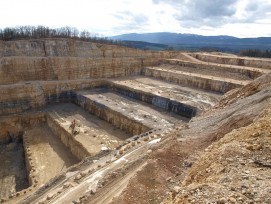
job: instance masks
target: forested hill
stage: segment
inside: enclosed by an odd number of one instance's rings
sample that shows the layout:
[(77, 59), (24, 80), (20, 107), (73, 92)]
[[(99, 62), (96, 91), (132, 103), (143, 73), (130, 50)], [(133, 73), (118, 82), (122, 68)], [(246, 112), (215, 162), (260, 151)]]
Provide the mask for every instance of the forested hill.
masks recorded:
[(190, 34), (182, 34), (174, 33), (162, 32), (160, 33), (153, 33), (135, 34), (137, 33), (126, 34), (110, 37), (110, 38), (114, 40), (135, 41), (141, 41), (150, 43), (154, 43), (167, 45), (175, 49), (192, 49), (203, 48), (224, 49), (230, 51), (239, 51), (245, 49), (250, 49), (271, 50), (271, 37), (247, 38), (238, 38), (230, 36), (206, 36)]
[(100, 43), (111, 44), (115, 44), (120, 45), (121, 43), (119, 41), (107, 38), (107, 37), (94, 33), (92, 33), (86, 30), (80, 31), (77, 28), (71, 27), (51, 28), (43, 26), (19, 26), (17, 27), (9, 27), (2, 29), (0, 27), (0, 40), (6, 41), (19, 40), (37, 39), (46, 38), (64, 38), (77, 39), (85, 41), (91, 41)]

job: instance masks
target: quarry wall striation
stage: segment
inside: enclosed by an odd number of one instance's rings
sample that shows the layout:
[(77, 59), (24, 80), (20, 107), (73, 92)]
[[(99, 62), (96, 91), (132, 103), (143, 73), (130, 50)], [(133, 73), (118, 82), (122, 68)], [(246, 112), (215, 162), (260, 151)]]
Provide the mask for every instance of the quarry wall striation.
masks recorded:
[(231, 57), (216, 55), (205, 54), (197, 53), (192, 53), (188, 54), (202, 61), (215, 63), (224, 64), (234, 65), (252, 67), (263, 68), (267, 69), (271, 69), (271, 60), (267, 59), (263, 59), (239, 57)]
[(129, 57), (169, 57), (170, 52), (157, 52), (140, 50), (131, 48), (114, 45), (110, 45), (84, 41), (72, 39), (60, 38), (55, 39), (38, 39), (28, 40), (6, 41), (0, 41), (0, 57), (20, 56), (31, 57), (58, 57), (62, 56), (71, 57), (96, 58), (106, 58)]
[(156, 52), (139, 50), (130, 48), (112, 45), (107, 45), (89, 42), (80, 41), (72, 39), (42, 39), (40, 40), (34, 40), (5, 41), (0, 41), (0, 84), (11, 84), (25, 81), (46, 80), (64, 80), (118, 77), (137, 75), (141, 73), (141, 68), (145, 66), (152, 66), (157, 65), (162, 58), (171, 58), (176, 52)]
[(119, 84), (110, 83), (110, 88), (118, 93), (119, 93), (125, 96), (136, 99), (166, 110), (188, 118), (191, 118), (195, 116), (198, 111), (199, 111), (197, 107), (192, 106), (170, 98), (166, 98), (162, 96), (156, 95), (152, 93), (146, 92), (139, 90), (127, 87), (128, 86), (123, 86)]
[(1, 86), (0, 93), (0, 115), (12, 114), (39, 108), (44, 106), (49, 103), (62, 102), (67, 102), (71, 99), (70, 91), (75, 90), (80, 90), (88, 88), (99, 87), (107, 82), (103, 80), (71, 80), (69, 81), (50, 81), (46, 82), (42, 81), (38, 82), (33, 82), (21, 83), (10, 85), (5, 85)]
[(259, 77), (264, 73), (261, 69), (246, 68), (238, 66), (232, 66), (219, 64), (211, 63), (206, 64), (195, 62), (184, 61), (177, 59), (169, 59), (167, 60), (162, 60), (164, 63), (168, 63), (172, 65), (178, 65), (182, 67), (192, 68), (191, 69), (191, 70), (204, 69), (218, 71), (222, 72), (229, 71), (227, 72), (238, 73), (244, 75), (252, 79), (254, 79)]
[(179, 84), (186, 86), (194, 87), (202, 89), (216, 92), (223, 93), (223, 94), (235, 88), (239, 88), (243, 85), (239, 84), (230, 81), (226, 81), (217, 77), (202, 76), (198, 74), (184, 73), (179, 72), (179, 73), (174, 72), (170, 71), (166, 71), (148, 67), (143, 69), (143, 72), (145, 76), (152, 77), (170, 82), (171, 82)]
[(142, 122), (138, 121), (135, 120), (125, 116), (118, 110), (114, 110), (110, 108), (105, 106), (97, 101), (92, 100), (79, 92), (80, 93), (76, 93), (75, 104), (79, 105), (80, 106), (87, 111), (112, 124), (120, 129), (132, 134), (133, 135), (137, 135), (148, 131), (152, 128), (145, 126)]
[(39, 112), (34, 113), (13, 115), (2, 117), (0, 119), (0, 143), (7, 143), (18, 138), (23, 136), (24, 130), (28, 129), (32, 127), (40, 124), (46, 121), (46, 118), (44, 113), (40, 112)]
[(0, 85), (12, 84), (24, 81), (31, 81), (42, 80), (46, 81), (53, 80), (64, 80), (87, 79), (118, 77), (139, 75), (143, 66), (153, 66), (159, 64), (159, 58), (135, 58), (131, 57), (127, 58), (97, 58), (93, 59), (69, 57), (54, 57), (46, 58), (36, 57), (38, 58), (30, 57), (5, 57), (0, 59)]

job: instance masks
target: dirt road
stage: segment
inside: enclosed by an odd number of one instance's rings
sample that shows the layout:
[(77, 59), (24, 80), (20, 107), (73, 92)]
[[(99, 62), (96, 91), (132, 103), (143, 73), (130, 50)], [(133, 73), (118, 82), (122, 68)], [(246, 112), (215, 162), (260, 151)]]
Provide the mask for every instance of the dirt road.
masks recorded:
[[(128, 183), (130, 178), (139, 170), (146, 164), (143, 161), (133, 168), (129, 169), (132, 171), (125, 172), (125, 176), (119, 179), (113, 180), (110, 184), (111, 187), (107, 187), (103, 188), (103, 193), (99, 194), (99, 184), (103, 179), (105, 177), (111, 173), (118, 170), (122, 170), (128, 164), (132, 163), (137, 160), (141, 160), (146, 154), (150, 147), (160, 142), (161, 138), (156, 138), (151, 141), (147, 142), (143, 142), (143, 140), (141, 144), (135, 146), (135, 148), (128, 152), (124, 155), (118, 158), (111, 154), (96, 162), (86, 167), (83, 172), (92, 172), (94, 168), (96, 171), (90, 174), (86, 173), (84, 177), (80, 179), (80, 182), (77, 182), (79, 176), (77, 175), (82, 175), (82, 172), (71, 172), (67, 173), (65, 181), (54, 185), (54, 188), (50, 189), (37, 199), (32, 201), (31, 203), (37, 203), (45, 201), (45, 200), (49, 203), (72, 203), (73, 201), (77, 201), (81, 198), (91, 195), (91, 192), (97, 192), (97, 195), (90, 200), (96, 200), (103, 203), (106, 203), (112, 200), (115, 195), (121, 193), (122, 191)], [(70, 187), (61, 191), (60, 189), (63, 189), (63, 183), (71, 183)], [(93, 203), (92, 201), (89, 203)], [(26, 203), (27, 201), (23, 202)]]

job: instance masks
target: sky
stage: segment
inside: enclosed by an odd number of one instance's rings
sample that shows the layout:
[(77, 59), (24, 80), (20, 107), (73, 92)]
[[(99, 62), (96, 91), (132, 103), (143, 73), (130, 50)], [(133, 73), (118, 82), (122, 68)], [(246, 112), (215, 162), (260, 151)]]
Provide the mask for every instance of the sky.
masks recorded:
[(78, 28), (80, 31), (85, 29), (92, 33), (100, 34), (104, 36), (110, 36), (128, 33), (170, 32), (179, 33), (188, 33), (204, 35), (229, 35), (239, 37), (258, 37), (262, 36), (271, 37), (271, 0), (0, 0), (0, 28), (29, 25), (34, 26), (41, 25), (53, 28), (68, 26)]

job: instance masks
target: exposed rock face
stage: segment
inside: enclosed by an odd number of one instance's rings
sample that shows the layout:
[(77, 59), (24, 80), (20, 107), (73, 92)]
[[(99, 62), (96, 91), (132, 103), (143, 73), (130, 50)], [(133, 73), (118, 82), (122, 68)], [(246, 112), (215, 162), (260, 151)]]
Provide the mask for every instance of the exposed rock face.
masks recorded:
[(151, 66), (157, 64), (160, 58), (144, 58), (138, 57), (116, 58), (88, 58), (66, 57), (19, 57), (5, 57), (1, 58), (0, 67), (1, 74), (0, 77), (1, 84), (10, 84), (17, 83), (23, 81), (48, 80), (66, 80), (100, 78), (116, 77), (136, 75), (140, 74), (142, 66)]
[(187, 86), (191, 86), (203, 89), (208, 90), (219, 92), (224, 94), (226, 92), (232, 89), (237, 88), (242, 86), (242, 82), (236, 82), (226, 81), (217, 77), (203, 77), (198, 74), (188, 74), (182, 73), (178, 74), (173, 71), (169, 71), (159, 70), (155, 68), (144, 68), (144, 75), (147, 76), (158, 78), (163, 80), (180, 84)]
[(0, 115), (20, 112), (43, 106), (52, 100), (61, 101), (62, 95), (68, 91), (87, 88), (102, 85), (104, 81), (93, 82), (89, 79), (117, 77), (139, 75), (143, 67), (157, 64), (161, 58), (167, 58), (172, 56), (175, 52), (155, 52), (138, 50), (125, 47), (86, 42), (70, 39), (43, 39), (39, 40), (0, 41), (0, 85), (2, 85), (0, 91)]
[(0, 42), (0, 78), (1, 84), (10, 84), (23, 81), (46, 80), (65, 80), (93, 78), (102, 78), (126, 76), (138, 74), (140, 73), (143, 66), (151, 66), (157, 64), (161, 58), (167, 58), (172, 56), (173, 52), (155, 52), (138, 50), (129, 48), (111, 45), (104, 45), (96, 43), (85, 42), (69, 39), (43, 39), (45, 40), (40, 40)]
[(60, 126), (58, 122), (49, 114), (47, 116), (47, 121), (48, 125), (56, 135), (58, 135), (63, 144), (68, 147), (71, 152), (79, 159), (81, 160), (89, 156), (90, 156), (89, 152), (84, 148), (82, 144), (75, 140), (73, 135), (65, 130), (64, 128)]
[(145, 51), (112, 45), (108, 45), (96, 43), (82, 41), (71, 39), (61, 39), (44, 39), (30, 40), (8, 41), (0, 41), (0, 56), (3, 57), (19, 56), (38, 57), (72, 57), (95, 58), (106, 58), (129, 57), (153, 57), (158, 56), (163, 57), (164, 53), (157, 54), (157, 52)]
[(44, 113), (33, 113), (31, 114), (20, 115), (14, 116), (7, 116), (3, 118), (3, 116), (0, 120), (0, 143), (4, 143), (10, 141), (11, 139), (15, 139), (15, 140), (23, 135), (23, 131), (28, 128), (30, 128), (43, 122), (46, 120), (45, 117)]
[(196, 53), (195, 54), (191, 53), (190, 55), (200, 60), (207, 62), (212, 62), (222, 64), (227, 64), (243, 66), (252, 67), (256, 67), (260, 68), (271, 69), (271, 60), (267, 59), (250, 58), (246, 57), (240, 58), (230, 56), (232, 57), (230, 57), (226, 56), (206, 54)]
[(102, 80), (77, 80), (75, 81), (64, 81), (36, 82), (20, 83), (12, 85), (7, 85), (1, 86), (0, 93), (0, 115), (16, 113), (32, 109), (41, 107), (48, 103), (53, 102), (60, 102), (64, 100), (68, 101), (71, 96), (69, 95), (69, 91), (74, 90), (89, 88), (100, 86), (106, 83)]

